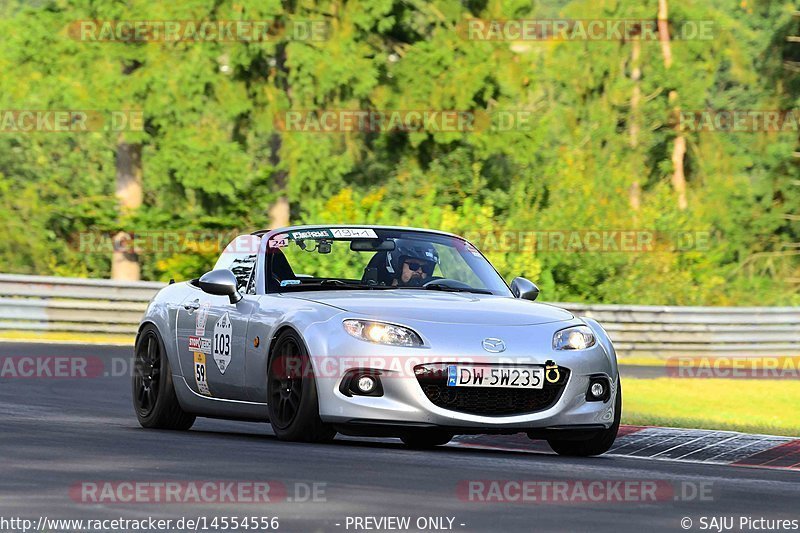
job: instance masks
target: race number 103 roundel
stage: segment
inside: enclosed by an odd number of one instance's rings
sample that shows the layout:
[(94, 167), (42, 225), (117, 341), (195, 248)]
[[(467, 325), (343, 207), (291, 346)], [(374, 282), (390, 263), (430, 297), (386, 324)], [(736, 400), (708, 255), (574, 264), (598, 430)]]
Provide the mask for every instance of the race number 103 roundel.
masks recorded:
[(231, 360), (231, 346), (232, 326), (227, 312), (215, 323), (213, 334), (213, 357), (221, 374), (224, 374)]

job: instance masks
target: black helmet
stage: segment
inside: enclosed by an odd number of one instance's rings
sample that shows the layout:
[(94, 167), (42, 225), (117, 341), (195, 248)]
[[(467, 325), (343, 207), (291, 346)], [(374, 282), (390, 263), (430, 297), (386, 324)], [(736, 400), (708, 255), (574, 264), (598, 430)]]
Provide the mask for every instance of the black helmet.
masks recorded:
[(433, 245), (427, 242), (405, 239), (395, 239), (395, 249), (387, 253), (387, 262), (386, 269), (393, 277), (398, 277), (402, 271), (402, 264), (407, 259), (415, 259), (421, 261), (424, 266), (424, 271), (430, 276), (432, 275), (435, 265), (439, 263), (439, 258), (438, 253)]

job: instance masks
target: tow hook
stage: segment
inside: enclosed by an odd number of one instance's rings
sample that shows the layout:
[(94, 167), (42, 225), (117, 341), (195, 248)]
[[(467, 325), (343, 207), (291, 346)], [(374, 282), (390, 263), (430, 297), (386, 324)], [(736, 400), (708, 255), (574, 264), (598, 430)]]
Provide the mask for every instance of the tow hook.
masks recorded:
[(560, 372), (558, 367), (554, 361), (548, 360), (545, 364), (545, 378), (548, 383), (557, 383), (560, 379)]

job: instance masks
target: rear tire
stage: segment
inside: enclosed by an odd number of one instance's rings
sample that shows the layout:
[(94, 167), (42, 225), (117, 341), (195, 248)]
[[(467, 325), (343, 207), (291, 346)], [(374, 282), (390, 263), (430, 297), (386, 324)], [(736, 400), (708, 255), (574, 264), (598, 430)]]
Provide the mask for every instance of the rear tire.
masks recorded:
[(192, 427), (196, 417), (183, 411), (178, 401), (173, 384), (171, 369), (164, 345), (156, 327), (151, 324), (146, 324), (137, 338), (134, 355), (134, 369), (132, 381), (133, 405), (139, 422), (142, 427), (154, 429), (187, 430)]
[(613, 445), (617, 435), (621, 420), (622, 402), (621, 382), (617, 381), (617, 393), (614, 406), (615, 415), (613, 424), (610, 428), (600, 431), (592, 438), (588, 440), (580, 440), (576, 441), (552, 439), (548, 439), (548, 443), (552, 449), (560, 455), (569, 456), (578, 456), (583, 457), (600, 455), (608, 451)]
[(312, 366), (304, 344), (299, 335), (294, 330), (286, 330), (278, 336), (272, 348), (267, 375), (268, 408), (271, 425), (278, 439), (288, 441), (313, 442), (329, 442), (335, 437), (336, 432), (330, 425), (323, 423), (319, 415), (318, 395)]
[(415, 449), (429, 449), (447, 444), (453, 438), (453, 434), (442, 430), (430, 429), (432, 430), (421, 430), (407, 433), (400, 437), (404, 444), (409, 447)]

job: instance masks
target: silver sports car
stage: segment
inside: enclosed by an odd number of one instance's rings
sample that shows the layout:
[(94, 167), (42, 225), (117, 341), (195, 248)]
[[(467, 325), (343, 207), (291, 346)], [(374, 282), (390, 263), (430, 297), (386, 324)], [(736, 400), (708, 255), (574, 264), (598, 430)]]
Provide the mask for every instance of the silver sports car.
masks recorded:
[(197, 416), (270, 422), (278, 439), (323, 442), (337, 434), (398, 437), (411, 447), (430, 447), (445, 444), (456, 434), (508, 434), (524, 432), (532, 439), (545, 439), (558, 454), (597, 455), (609, 450), (615, 440), (621, 415), (621, 391), (615, 351), (605, 331), (594, 320), (576, 317), (564, 309), (534, 302), (540, 290), (530, 281), (516, 277), (509, 287), (480, 251), (462, 237), (438, 231), (396, 227), (326, 225), (291, 227), (239, 236), (224, 249), (213, 270), (194, 280), (167, 285), (153, 298), (142, 320), (136, 341), (132, 399), (139, 422), (146, 428), (189, 429)]

